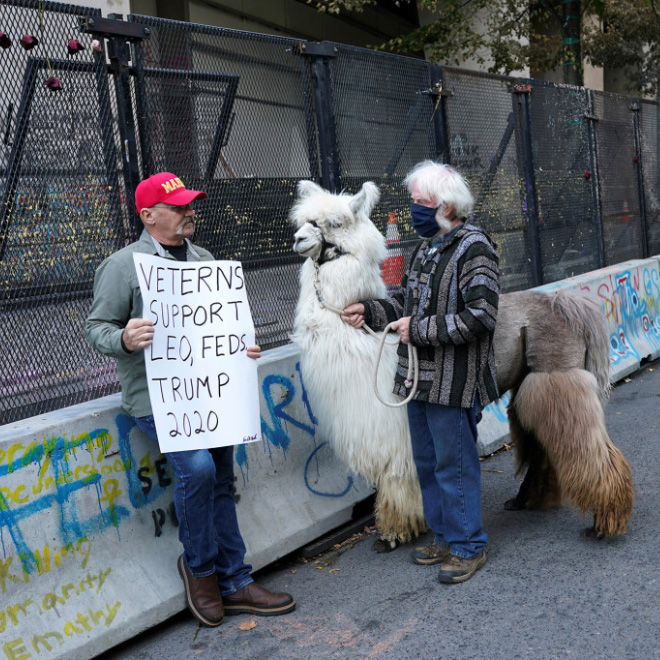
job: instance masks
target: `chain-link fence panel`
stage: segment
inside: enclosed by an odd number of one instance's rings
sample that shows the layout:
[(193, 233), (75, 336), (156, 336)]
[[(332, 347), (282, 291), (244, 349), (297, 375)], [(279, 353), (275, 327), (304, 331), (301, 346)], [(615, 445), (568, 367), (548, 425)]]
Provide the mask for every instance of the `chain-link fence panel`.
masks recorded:
[(660, 124), (658, 120), (659, 105), (654, 102), (643, 101), (640, 120), (641, 132), (641, 159), (642, 163), (645, 198), (645, 212), (649, 255), (660, 255), (660, 171), (658, 167), (658, 159), (660, 155)]
[[(293, 231), (287, 220), (299, 180), (306, 178), (355, 193), (367, 179), (379, 185), (382, 197), (372, 217), (391, 243), (385, 279), (393, 287), (417, 238), (410, 224), (410, 197), (402, 184), (405, 174), (420, 160), (446, 157), (470, 180), (476, 200), (476, 221), (496, 240), (501, 258), (502, 291), (519, 290), (597, 268), (599, 261), (612, 264), (645, 254), (641, 231), (639, 160), (644, 172), (644, 213), (650, 254), (660, 253), (657, 105), (609, 94), (430, 65), (421, 61), (328, 42), (316, 43), (140, 16), (129, 16), (130, 23), (143, 23), (149, 31), (99, 19), (99, 10), (36, 0), (0, 0), (0, 136), (0, 304), (3, 314), (0, 335), (8, 357), (0, 380), (1, 424), (117, 391), (114, 361), (95, 353), (83, 339), (94, 273), (102, 260), (135, 237), (142, 226), (131, 205), (135, 181), (162, 170), (180, 175), (188, 187), (205, 190), (209, 197), (198, 205), (196, 241), (219, 258), (243, 261), (258, 341), (265, 349), (287, 343), (298, 296), (299, 257), (291, 250)], [(81, 17), (96, 18), (109, 50), (91, 53), (91, 35), (78, 32)], [(66, 43), (75, 38), (84, 49), (69, 55)], [(130, 69), (125, 41), (133, 34)]]
[(468, 178), (476, 200), (475, 221), (495, 240), (500, 258), (501, 287), (503, 292), (521, 290), (533, 286), (530, 264), (529, 241), (525, 211), (524, 184), (519, 167), (519, 156), (517, 147), (515, 101), (510, 89), (513, 81), (509, 78), (450, 68), (444, 68), (445, 87), (449, 94), (446, 102), (451, 164)]
[(220, 259), (234, 259), (243, 261), (258, 341), (264, 349), (287, 343), (298, 293), (297, 271), (301, 260), (292, 252), (293, 231), (288, 223), (288, 212), (294, 200), (297, 181), (318, 176), (313, 117), (305, 106), (308, 95), (307, 63), (298, 53), (296, 40), (132, 15), (129, 19), (149, 26), (150, 38), (135, 46), (136, 73), (135, 88), (142, 163), (145, 174), (169, 170), (182, 178), (188, 187), (207, 191), (208, 199), (198, 203), (196, 241)]
[(643, 256), (640, 215), (639, 210), (638, 175), (635, 148), (634, 123), (632, 100), (628, 97), (602, 92), (594, 92), (600, 180), (601, 184), (601, 209), (606, 263), (610, 265)]
[(600, 264), (601, 245), (594, 187), (598, 183), (592, 175), (588, 117), (588, 93), (586, 89), (556, 84), (533, 82), (530, 105), (534, 173), (539, 208), (538, 229), (544, 283), (555, 281), (597, 269)]
[[(401, 242), (397, 245), (390, 244), (390, 250), (402, 250), (406, 264), (418, 238), (410, 222), (410, 196), (403, 183), (406, 174), (418, 162), (435, 157), (435, 133), (432, 119), (434, 107), (433, 99), (430, 95), (430, 67), (425, 61), (376, 52), (334, 43), (335, 56), (331, 61), (333, 103), (341, 188), (355, 193), (367, 179), (377, 184), (381, 193), (381, 197), (370, 218), (378, 228), (386, 234), (389, 226), (390, 238), (397, 237)], [(400, 271), (384, 273), (387, 284), (395, 286)]]
[[(120, 247), (124, 233), (117, 173), (117, 153), (109, 108), (109, 89), (104, 57), (91, 53), (89, 37), (78, 35), (79, 16), (99, 16), (98, 9), (26, 0), (15, 2), (5, 0), (0, 8), (0, 29), (6, 36), (0, 55), (0, 124), (3, 133), (0, 148), (0, 303), (3, 315), (0, 332), (5, 358), (0, 381), (0, 424), (117, 391), (113, 365), (106, 362), (84, 341), (84, 324), (89, 308), (94, 271), (102, 257)], [(75, 39), (83, 49), (71, 54), (68, 42)]]

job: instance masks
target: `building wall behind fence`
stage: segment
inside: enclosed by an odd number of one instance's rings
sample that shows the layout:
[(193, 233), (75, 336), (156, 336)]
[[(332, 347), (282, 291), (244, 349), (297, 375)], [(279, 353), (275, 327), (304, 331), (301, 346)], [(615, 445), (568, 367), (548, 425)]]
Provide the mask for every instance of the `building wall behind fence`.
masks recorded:
[[(434, 66), (427, 62), (334, 43), (317, 43), (139, 16), (129, 16), (130, 23), (147, 25), (150, 37), (132, 43), (127, 90), (119, 84), (117, 38), (104, 39), (105, 53), (90, 52), (92, 34), (77, 32), (80, 17), (99, 17), (96, 9), (46, 2), (41, 32), (38, 0), (3, 0), (4, 29), (12, 39), (12, 48), (0, 51), (0, 69), (5, 83), (0, 91), (0, 302), (3, 318), (0, 331), (7, 358), (0, 379), (0, 425), (118, 391), (113, 362), (93, 352), (84, 342), (83, 329), (91, 300), (93, 274), (100, 261), (136, 235), (139, 229), (132, 198), (135, 179), (160, 170), (174, 171), (190, 186), (208, 190), (209, 198), (199, 205), (196, 241), (221, 258), (243, 261), (258, 340), (264, 349), (287, 344), (298, 294), (299, 259), (291, 250), (293, 232), (287, 218), (299, 180), (311, 178), (332, 189), (353, 192), (366, 180), (376, 181), (383, 195), (371, 218), (383, 232), (389, 219), (396, 219), (405, 254), (415, 245), (403, 177), (413, 164), (425, 158), (448, 160), (469, 177), (477, 199), (476, 220), (495, 237), (501, 256), (503, 291), (526, 289), (660, 251), (657, 157), (657, 104), (583, 89)], [(48, 74), (47, 56), (64, 89), (53, 93), (43, 85)], [(17, 43), (24, 33), (36, 33), (42, 43), (26, 52)], [(64, 46), (75, 33), (86, 49), (70, 58)]]

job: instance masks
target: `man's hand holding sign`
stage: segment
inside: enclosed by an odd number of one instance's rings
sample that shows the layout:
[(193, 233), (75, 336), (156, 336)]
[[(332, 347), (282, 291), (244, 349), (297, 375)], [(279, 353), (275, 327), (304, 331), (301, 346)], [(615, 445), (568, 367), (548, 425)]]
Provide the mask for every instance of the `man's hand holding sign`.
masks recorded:
[(158, 257), (135, 253), (134, 259), (144, 303), (142, 324), (137, 324), (129, 335), (140, 348), (144, 348), (149, 391), (161, 452), (225, 446), (260, 439), (260, 424), (257, 373), (257, 365), (247, 358), (260, 356), (260, 348), (254, 345), (254, 331), (240, 263), (228, 261), (194, 263), (188, 262), (164, 262)]

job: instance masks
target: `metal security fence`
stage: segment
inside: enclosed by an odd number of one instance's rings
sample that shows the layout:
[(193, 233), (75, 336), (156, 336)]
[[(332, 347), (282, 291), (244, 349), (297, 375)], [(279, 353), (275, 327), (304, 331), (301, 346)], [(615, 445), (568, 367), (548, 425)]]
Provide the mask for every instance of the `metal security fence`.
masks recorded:
[(504, 290), (521, 290), (534, 286), (532, 270), (533, 249), (538, 240), (530, 231), (529, 212), (531, 208), (533, 189), (526, 185), (525, 162), (523, 150), (523, 128), (529, 125), (529, 118), (522, 117), (517, 95), (511, 88), (512, 82), (509, 78), (447, 68), (443, 73), (443, 104), (446, 124), (449, 148), (446, 159), (467, 176), (471, 183), (477, 203), (476, 214), (479, 222), (491, 235), (497, 244), (500, 256), (502, 285)]
[[(452, 163), (470, 179), (477, 199), (476, 219), (499, 243), (503, 291), (524, 289), (617, 262), (660, 252), (660, 207), (657, 104), (579, 88), (439, 67), (422, 61), (329, 42), (318, 43), (139, 16), (103, 18), (98, 10), (38, 0), (0, 0), (0, 41), (0, 287), (0, 337), (7, 355), (0, 379), (0, 424), (114, 392), (118, 390), (113, 362), (95, 353), (85, 343), (83, 329), (91, 301), (93, 274), (103, 258), (137, 237), (140, 228), (132, 197), (138, 181), (156, 171), (172, 171), (209, 195), (199, 206), (196, 240), (219, 258), (243, 261), (258, 341), (265, 349), (287, 343), (298, 294), (299, 259), (291, 250), (293, 231), (287, 220), (299, 180), (311, 178), (330, 190), (355, 192), (367, 179), (378, 183), (382, 196), (371, 218), (383, 230), (395, 221), (406, 254), (417, 241), (410, 225), (408, 195), (401, 183), (412, 165), (426, 158)], [(20, 42), (22, 35), (33, 35), (40, 43), (27, 50)], [(76, 38), (85, 49), (69, 55), (66, 42)]]
[(641, 218), (641, 200), (638, 189), (639, 161), (640, 155), (636, 146), (636, 137), (638, 118), (641, 107), (639, 103), (610, 94), (595, 92), (596, 131), (599, 153), (599, 177), (601, 188), (601, 216), (605, 246), (606, 264), (642, 257), (644, 253)]
[[(0, 380), (1, 424), (116, 391), (115, 366), (88, 347), (82, 336), (95, 268), (104, 256), (125, 244), (112, 119), (108, 103), (112, 83), (107, 74), (104, 58), (95, 57), (90, 50), (90, 38), (78, 33), (79, 18), (100, 16), (98, 10), (37, 1), (3, 2), (0, 8), (0, 29), (12, 43), (0, 51), (0, 123), (2, 134), (0, 155), (0, 339), (5, 357)], [(86, 48), (73, 57), (68, 54), (67, 43), (76, 36)], [(36, 38), (39, 44), (26, 51), (19, 42), (25, 34)], [(62, 90), (52, 90), (43, 83), (56, 77)]]
[(658, 159), (658, 142), (660, 138), (658, 118), (658, 108), (656, 104), (643, 101), (641, 107), (639, 141), (637, 148), (641, 162), (638, 166), (640, 177), (640, 198), (643, 205), (643, 223), (646, 227), (647, 239), (646, 254), (655, 255), (660, 253), (660, 175)]
[(178, 173), (189, 186), (206, 190), (209, 198), (199, 205), (196, 239), (218, 258), (243, 261), (258, 340), (265, 347), (287, 343), (297, 296), (297, 273), (300, 261), (291, 249), (292, 233), (287, 218), (299, 179), (318, 178), (318, 160), (313, 113), (305, 107), (310, 92), (305, 60), (297, 54), (300, 46), (296, 40), (134, 16), (129, 20), (149, 27), (150, 38), (133, 43), (134, 78), (133, 82), (134, 108), (137, 118), (141, 177), (164, 170)]
[(366, 181), (371, 180), (379, 186), (381, 197), (371, 218), (384, 233), (392, 213), (397, 222), (404, 253), (408, 255), (416, 242), (409, 216), (410, 198), (402, 183), (406, 174), (420, 159), (435, 156), (435, 133), (433, 119), (433, 105), (429, 98), (431, 83), (431, 70), (426, 62), (334, 43), (325, 43), (330, 71), (329, 96), (332, 102), (332, 119), (335, 126), (335, 140), (332, 156), (335, 165), (333, 173), (335, 187), (355, 191)]

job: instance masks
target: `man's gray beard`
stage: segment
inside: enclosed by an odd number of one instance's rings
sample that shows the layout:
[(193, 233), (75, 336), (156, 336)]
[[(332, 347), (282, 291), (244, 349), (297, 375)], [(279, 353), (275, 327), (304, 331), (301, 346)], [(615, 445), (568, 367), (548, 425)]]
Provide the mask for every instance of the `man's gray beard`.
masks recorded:
[(445, 232), (451, 231), (452, 227), (452, 222), (444, 216), (437, 214), (436, 219), (441, 230)]

